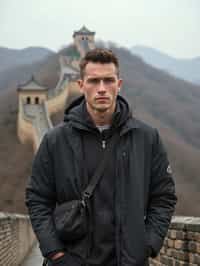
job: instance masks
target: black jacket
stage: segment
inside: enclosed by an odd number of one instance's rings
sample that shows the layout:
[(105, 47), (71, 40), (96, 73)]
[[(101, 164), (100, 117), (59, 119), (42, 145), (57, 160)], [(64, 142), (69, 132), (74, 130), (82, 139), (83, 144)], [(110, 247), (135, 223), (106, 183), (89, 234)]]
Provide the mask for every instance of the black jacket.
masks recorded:
[[(120, 136), (120, 140), (116, 148), (116, 169), (115, 192), (115, 206), (114, 210), (115, 220), (115, 246), (118, 266), (145, 265), (147, 257), (147, 248), (151, 247), (152, 251), (152, 256), (155, 256), (159, 251), (167, 231), (176, 201), (174, 182), (171, 173), (166, 153), (156, 129), (154, 129), (129, 115), (125, 119), (121, 119), (117, 129)], [(80, 198), (81, 192), (87, 184), (84, 176), (83, 147), (81, 130), (85, 129), (85, 126), (78, 120), (74, 118), (73, 112), (76, 107), (81, 104), (84, 98), (80, 98), (72, 104), (64, 123), (56, 127), (45, 135), (35, 158), (33, 165), (32, 174), (27, 188), (26, 201), (29, 211), (33, 227), (40, 243), (40, 247), (44, 257), (53, 251), (66, 249), (79, 255), (82, 254), (87, 240), (85, 239), (74, 244), (65, 244), (59, 240), (55, 230), (52, 215), (55, 205), (76, 198)], [(118, 103), (126, 101), (121, 97), (118, 97)], [(117, 115), (114, 119), (118, 119)], [(113, 123), (113, 128), (116, 123)]]

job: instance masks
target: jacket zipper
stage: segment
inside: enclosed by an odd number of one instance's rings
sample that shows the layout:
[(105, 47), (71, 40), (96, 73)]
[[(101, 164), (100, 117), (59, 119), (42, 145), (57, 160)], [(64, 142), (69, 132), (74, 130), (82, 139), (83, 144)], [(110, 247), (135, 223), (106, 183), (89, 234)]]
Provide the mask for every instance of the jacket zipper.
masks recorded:
[(105, 149), (106, 147), (106, 140), (102, 140), (102, 148)]

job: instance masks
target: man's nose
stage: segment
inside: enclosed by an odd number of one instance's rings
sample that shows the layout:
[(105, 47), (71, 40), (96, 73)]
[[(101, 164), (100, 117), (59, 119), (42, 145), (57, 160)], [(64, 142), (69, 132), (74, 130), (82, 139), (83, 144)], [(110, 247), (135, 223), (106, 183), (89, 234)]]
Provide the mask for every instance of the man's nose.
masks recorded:
[(100, 80), (98, 88), (98, 92), (102, 92), (101, 93), (106, 91), (105, 85), (103, 80), (104, 79)]

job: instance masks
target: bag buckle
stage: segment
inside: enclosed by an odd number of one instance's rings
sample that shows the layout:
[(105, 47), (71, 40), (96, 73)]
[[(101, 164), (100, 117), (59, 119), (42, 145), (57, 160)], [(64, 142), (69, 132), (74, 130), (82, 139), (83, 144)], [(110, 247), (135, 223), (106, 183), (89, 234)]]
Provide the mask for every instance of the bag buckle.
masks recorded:
[(90, 195), (86, 190), (83, 195), (83, 200), (91, 198), (90, 197)]
[(88, 199), (89, 199), (91, 195), (86, 191), (85, 191), (83, 195), (81, 203), (82, 203), (83, 207), (86, 207), (86, 203)]

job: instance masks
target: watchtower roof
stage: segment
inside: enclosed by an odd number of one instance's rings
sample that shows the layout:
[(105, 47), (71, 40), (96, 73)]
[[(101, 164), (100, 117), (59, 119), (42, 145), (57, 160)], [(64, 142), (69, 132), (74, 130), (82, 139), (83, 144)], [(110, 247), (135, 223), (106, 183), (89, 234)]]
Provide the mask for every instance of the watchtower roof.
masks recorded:
[(19, 91), (44, 91), (48, 90), (48, 88), (40, 84), (34, 77), (33, 75), (30, 80), (29, 80), (23, 84), (20, 84), (17, 89)]
[(74, 31), (73, 36), (74, 37), (77, 35), (95, 35), (95, 32), (90, 31), (84, 26), (78, 31)]

